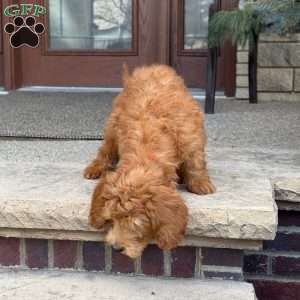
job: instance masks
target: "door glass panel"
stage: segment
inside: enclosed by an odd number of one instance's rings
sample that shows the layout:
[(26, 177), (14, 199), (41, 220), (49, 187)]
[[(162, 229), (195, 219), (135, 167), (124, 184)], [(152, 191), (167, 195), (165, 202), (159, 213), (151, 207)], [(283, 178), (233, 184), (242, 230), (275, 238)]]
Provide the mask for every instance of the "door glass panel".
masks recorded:
[(107, 49), (114, 50), (121, 49), (126, 50), (132, 48), (132, 0), (55, 0), (49, 1), (49, 11), (50, 15), (49, 24), (49, 39), (50, 49)]
[(209, 15), (209, 7), (215, 0), (185, 0), (184, 3), (184, 50), (195, 49), (200, 49), (207, 48), (208, 23)]

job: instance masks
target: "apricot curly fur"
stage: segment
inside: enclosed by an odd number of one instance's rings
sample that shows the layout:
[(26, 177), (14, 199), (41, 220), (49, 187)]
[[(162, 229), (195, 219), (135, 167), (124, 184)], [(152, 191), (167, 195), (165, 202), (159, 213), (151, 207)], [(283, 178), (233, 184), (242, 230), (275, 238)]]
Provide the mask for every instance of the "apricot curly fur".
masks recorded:
[(201, 194), (213, 193), (216, 189), (210, 180), (206, 166), (205, 153), (206, 137), (204, 127), (204, 114), (185, 86), (183, 81), (172, 68), (162, 65), (154, 65), (137, 68), (131, 76), (126, 68), (123, 76), (124, 90), (117, 96), (105, 130), (105, 138), (96, 158), (84, 171), (84, 176), (89, 179), (101, 178), (93, 193), (90, 214), (90, 224), (100, 230), (106, 224), (111, 224), (106, 236), (106, 241), (132, 258), (138, 257), (149, 242), (153, 240), (163, 249), (171, 249), (177, 246), (184, 236), (187, 224), (188, 210), (176, 187), (178, 181), (184, 182), (190, 192)]

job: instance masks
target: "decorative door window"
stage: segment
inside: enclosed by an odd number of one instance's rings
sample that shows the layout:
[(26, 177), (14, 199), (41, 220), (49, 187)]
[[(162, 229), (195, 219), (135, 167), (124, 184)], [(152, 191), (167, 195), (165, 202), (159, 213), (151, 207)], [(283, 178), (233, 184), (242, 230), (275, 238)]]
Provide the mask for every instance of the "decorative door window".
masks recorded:
[(183, 50), (197, 50), (206, 49), (207, 47), (208, 24), (209, 20), (209, 8), (212, 3), (214, 3), (214, 0), (184, 0), (184, 5), (183, 9), (184, 15)]
[(49, 32), (48, 41), (50, 50), (88, 50), (92, 49), (97, 50), (133, 50), (133, 0), (53, 0), (49, 2)]

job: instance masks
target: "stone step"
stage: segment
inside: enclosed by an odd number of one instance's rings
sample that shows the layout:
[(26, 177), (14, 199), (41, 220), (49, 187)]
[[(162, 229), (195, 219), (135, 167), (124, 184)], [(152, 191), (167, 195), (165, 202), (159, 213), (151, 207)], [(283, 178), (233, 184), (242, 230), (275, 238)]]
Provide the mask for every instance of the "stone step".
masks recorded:
[(275, 195), (275, 199), (279, 208), (282, 210), (291, 210), (300, 211), (300, 176), (291, 175), (287, 176), (276, 177), (272, 179), (272, 183), (274, 188)]
[(52, 300), (58, 299), (87, 300), (91, 299), (130, 300), (144, 299), (171, 300), (187, 299), (192, 300), (255, 300), (256, 298), (253, 286), (248, 283), (214, 280), (184, 279), (173, 279), (142, 277), (118, 276), (96, 273), (57, 271), (19, 271), (3, 269), (0, 272), (0, 299), (29, 300), (35, 299)]
[[(85, 240), (101, 240), (102, 236), (88, 225), (88, 214), (91, 195), (96, 183), (82, 178), (83, 164), (46, 162), (37, 163), (21, 162), (23, 163), (0, 162), (0, 236), (32, 237), (36, 234), (40, 237), (51, 238)], [(277, 223), (277, 208), (272, 196), (272, 187), (269, 179), (264, 177), (255, 177), (255, 181), (244, 169), (244, 174), (231, 169), (229, 164), (224, 162), (214, 165), (211, 171), (212, 178), (218, 190), (216, 194), (204, 196), (188, 193), (183, 186), (180, 190), (189, 210), (189, 219), (185, 244), (203, 246), (200, 242), (204, 240), (208, 243), (222, 240), (224, 244), (220, 247), (251, 249), (259, 248), (261, 241), (273, 239), (275, 235)]]

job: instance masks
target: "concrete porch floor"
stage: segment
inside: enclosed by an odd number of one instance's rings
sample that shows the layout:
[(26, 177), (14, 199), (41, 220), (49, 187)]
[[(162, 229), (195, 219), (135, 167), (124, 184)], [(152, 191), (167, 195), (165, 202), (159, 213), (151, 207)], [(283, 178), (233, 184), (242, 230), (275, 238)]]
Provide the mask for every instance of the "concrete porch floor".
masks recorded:
[[(226, 163), (230, 157), (249, 164), (254, 163), (263, 171), (262, 175), (275, 176), (290, 172), (294, 173), (300, 172), (300, 102), (265, 102), (257, 104), (250, 104), (246, 101), (228, 100), (217, 100), (216, 105), (216, 113), (212, 115), (206, 115), (206, 127), (208, 138), (208, 162), (216, 155)], [(0, 138), (0, 161), (13, 163), (32, 162), (41, 163), (62, 162), (85, 163), (93, 159), (101, 141), (78, 141), (56, 140)], [(88, 117), (83, 114), (82, 118)]]
[(250, 283), (214, 280), (184, 279), (170, 279), (139, 277), (117, 276), (83, 272), (51, 271), (24, 271), (0, 270), (0, 300), (12, 299), (17, 300), (30, 300), (34, 298), (44, 300), (91, 300), (95, 299), (104, 300), (137, 300), (141, 299), (148, 300), (178, 300), (185, 299), (194, 300), (198, 299), (207, 300), (256, 300), (254, 289)]

